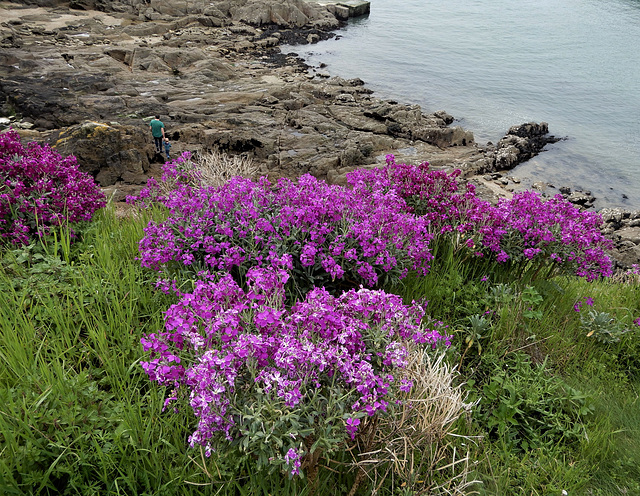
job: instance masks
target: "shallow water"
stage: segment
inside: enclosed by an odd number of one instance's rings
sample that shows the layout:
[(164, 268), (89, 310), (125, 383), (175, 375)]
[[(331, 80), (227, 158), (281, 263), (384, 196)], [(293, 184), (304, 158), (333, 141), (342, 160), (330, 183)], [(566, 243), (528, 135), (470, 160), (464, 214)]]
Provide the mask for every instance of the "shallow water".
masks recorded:
[(372, 0), (370, 16), (350, 21), (335, 39), (311, 45), (286, 49), (301, 54), (312, 66), (327, 65), (324, 71), (347, 78), (360, 77), (381, 97), (421, 105), (424, 111), (445, 110), (457, 118), (458, 124), (474, 132), (477, 143), (496, 142), (513, 125), (531, 121), (548, 122), (550, 133), (568, 139), (549, 146), (537, 157), (515, 169), (512, 173), (528, 183), (544, 180), (557, 187), (564, 186), (591, 191), (598, 199), (597, 206), (619, 206), (629, 209), (640, 209), (640, 0), (522, 0), (518, 2), (503, 0)]

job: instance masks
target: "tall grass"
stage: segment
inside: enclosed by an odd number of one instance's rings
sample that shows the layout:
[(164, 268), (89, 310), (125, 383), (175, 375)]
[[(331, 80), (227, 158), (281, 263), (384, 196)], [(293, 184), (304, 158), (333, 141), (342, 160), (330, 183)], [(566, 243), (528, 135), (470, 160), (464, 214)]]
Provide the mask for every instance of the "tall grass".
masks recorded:
[[(569, 493), (603, 495), (640, 494), (640, 420), (638, 413), (640, 382), (640, 330), (633, 320), (640, 316), (640, 285), (634, 277), (588, 282), (570, 277), (522, 280), (501, 276), (499, 285), (493, 275), (461, 264), (452, 256), (449, 263), (434, 266), (433, 273), (424, 278), (409, 278), (397, 290), (407, 298), (428, 298), (432, 315), (449, 317), (459, 354), (462, 377), (468, 382), (471, 400), (485, 398), (461, 427), (460, 432), (481, 438), (470, 456), (476, 460), (476, 478), (484, 482), (475, 488), (482, 494), (541, 495)], [(582, 435), (571, 439), (561, 436), (554, 443), (534, 445), (526, 436), (526, 422), (539, 416), (552, 423), (568, 414), (573, 415), (574, 425), (582, 430)], [(582, 321), (589, 310), (609, 314), (612, 326), (624, 330), (618, 342), (604, 342)], [(472, 321), (483, 314), (489, 324), (481, 333), (473, 328)], [(519, 437), (527, 441), (528, 448), (514, 447), (511, 441)], [(505, 289), (510, 296), (501, 300), (495, 296)], [(586, 298), (593, 299), (593, 308), (585, 304)], [(476, 340), (469, 348), (469, 335)]]
[[(192, 495), (345, 494), (357, 486), (357, 494), (419, 494), (426, 488), (447, 488), (442, 475), (456, 476), (443, 457), (463, 461), (466, 467), (458, 492), (509, 495), (589, 494), (598, 495), (640, 494), (640, 388), (640, 341), (632, 320), (640, 316), (640, 285), (637, 280), (586, 282), (573, 278), (516, 280), (489, 267), (460, 260), (452, 245), (437, 245), (437, 262), (426, 277), (409, 276), (396, 291), (409, 300), (427, 298), (431, 315), (449, 324), (455, 347), (448, 370), (456, 366), (461, 374), (447, 392), (474, 406), (456, 420), (455, 411), (445, 416), (456, 430), (451, 442), (423, 447), (427, 435), (416, 415), (403, 417), (415, 432), (413, 449), (405, 450), (401, 438), (392, 436), (397, 424), (377, 433), (389, 458), (358, 482), (358, 465), (349, 452), (334, 453), (321, 463), (317, 486), (308, 487), (305, 479), (292, 479), (277, 471), (257, 473), (250, 458), (215, 452), (210, 459), (186, 445), (192, 420), (162, 410), (167, 392), (151, 384), (139, 365), (143, 355), (139, 338), (162, 327), (164, 312), (173, 298), (153, 289), (156, 275), (139, 267), (137, 244), (150, 217), (162, 218), (163, 211), (149, 209), (121, 219), (108, 207), (72, 241), (64, 230), (45, 240), (20, 249), (3, 248), (0, 258), (0, 494)], [(595, 310), (609, 313), (613, 321), (631, 330), (615, 342), (601, 342), (583, 323), (586, 306), (577, 313), (573, 305), (592, 297)], [(538, 433), (532, 440), (526, 429), (539, 416), (549, 422), (572, 419), (567, 435)], [(411, 471), (411, 462), (440, 471), (431, 481)]]
[(0, 494), (174, 494), (179, 486), (182, 494), (198, 493), (192, 487), (183, 485), (185, 479), (202, 480), (201, 472), (191, 460), (185, 446), (186, 426), (176, 418), (162, 414), (163, 392), (149, 387), (148, 380), (137, 365), (141, 355), (139, 340), (143, 333), (160, 328), (162, 321), (162, 309), (169, 303), (152, 288), (153, 276), (144, 272), (136, 261), (137, 245), (147, 218), (119, 220), (110, 211), (102, 213), (75, 245), (57, 243), (5, 252), (0, 275), (3, 297), (0, 306)]

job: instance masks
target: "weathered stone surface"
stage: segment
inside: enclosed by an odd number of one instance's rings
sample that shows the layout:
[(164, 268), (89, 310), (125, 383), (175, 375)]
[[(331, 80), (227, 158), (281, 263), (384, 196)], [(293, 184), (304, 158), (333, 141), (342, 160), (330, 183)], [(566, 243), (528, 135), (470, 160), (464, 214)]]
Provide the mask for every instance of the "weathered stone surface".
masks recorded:
[[(130, 1), (99, 4), (108, 14), (90, 11), (40, 17), (39, 38), (20, 47), (16, 45), (1, 55), (6, 62), (1, 72), (0, 97), (5, 97), (11, 110), (22, 117), (21, 127), (31, 126), (42, 131), (44, 140), (48, 129), (55, 134), (86, 121), (115, 122), (147, 131), (140, 119), (159, 113), (170, 131), (178, 138), (177, 148), (193, 150), (218, 147), (226, 151), (248, 153), (268, 166), (273, 174), (292, 175), (312, 171), (323, 179), (331, 168), (325, 164), (357, 166), (372, 163), (390, 152), (405, 160), (466, 168), (496, 166), (490, 151), (476, 149), (472, 134), (458, 127), (448, 127), (455, 119), (444, 111), (424, 115), (420, 107), (375, 99), (362, 80), (308, 78), (307, 69), (295, 56), (280, 55), (278, 43), (321, 38), (322, 32), (304, 30), (337, 26), (328, 11), (296, 1), (244, 0), (184, 3), (170, 0), (143, 5)], [(106, 183), (125, 176), (120, 164), (134, 161), (135, 153), (116, 158), (115, 152), (103, 157), (105, 170), (99, 178)], [(79, 148), (91, 144), (80, 138), (73, 152), (87, 159), (93, 171), (98, 157)], [(199, 16), (224, 17), (223, 27), (203, 25)], [(304, 137), (290, 133), (287, 128), (301, 131)], [(302, 26), (306, 29), (290, 30), (286, 26)], [(139, 170), (125, 175), (137, 179)], [(409, 155), (397, 150), (413, 150)], [(257, 16), (253, 21), (242, 16)]]
[[(377, 98), (362, 80), (333, 77), (305, 65), (295, 54), (281, 54), (281, 44), (310, 43), (333, 36), (331, 30), (339, 26), (340, 9), (311, 5), (301, 0), (215, 0), (184, 2), (180, 0), (141, 2), (137, 0), (34, 0), (15, 9), (3, 9), (0, 25), (0, 115), (27, 138), (50, 142), (63, 154), (75, 153), (84, 169), (94, 175), (103, 186), (142, 183), (159, 158), (155, 157), (147, 122), (150, 117), (159, 113), (173, 142), (172, 154), (216, 149), (251, 156), (271, 178), (286, 176), (294, 178), (308, 172), (329, 182), (344, 183), (346, 173), (356, 167), (383, 165), (386, 154), (394, 154), (397, 161), (413, 163), (429, 162), (433, 167), (462, 168), (465, 178), (507, 170), (539, 153), (546, 144), (556, 141), (545, 123), (528, 123), (513, 127), (497, 144), (477, 145), (471, 132), (454, 125), (454, 117), (443, 111), (427, 113), (420, 107)], [(516, 181), (502, 175), (482, 184), (488, 195), (508, 196)], [(640, 227), (640, 216), (612, 214), (615, 222), (605, 224), (612, 233), (623, 227)], [(572, 196), (576, 203), (589, 208), (591, 200), (586, 193)]]
[(620, 208), (615, 208), (611, 209), (609, 208), (605, 208), (599, 211), (599, 212), (604, 222), (608, 224), (612, 224), (615, 228), (619, 228), (622, 224), (623, 219), (629, 216), (629, 213), (624, 210)]
[(629, 241), (636, 245), (640, 245), (640, 227), (625, 227), (615, 232), (620, 238), (621, 241)]
[(516, 165), (530, 159), (537, 154), (549, 143), (554, 143), (561, 139), (548, 135), (548, 124), (543, 122), (539, 124), (535, 123), (528, 123), (517, 126), (512, 126), (504, 137), (497, 144), (496, 166), (501, 169), (511, 169)]
[(155, 151), (146, 132), (142, 129), (130, 126), (113, 125), (90, 121), (79, 125), (73, 126), (60, 133), (52, 135), (54, 149), (64, 155), (75, 155), (82, 170), (93, 175), (101, 186), (109, 186), (121, 181), (131, 184), (143, 184), (148, 179), (146, 173), (150, 167), (150, 158), (154, 157)]
[(414, 139), (419, 139), (426, 142), (441, 148), (446, 148), (454, 146), (465, 146), (472, 145), (474, 141), (473, 133), (458, 126), (456, 127), (429, 127), (416, 129), (411, 134)]
[(584, 192), (575, 191), (564, 197), (568, 200), (568, 201), (576, 205), (579, 205), (587, 208), (592, 207), (596, 199), (596, 198), (591, 195), (587, 194)]
[[(249, 155), (272, 180), (282, 176), (294, 178), (306, 172), (332, 183), (345, 184), (347, 173), (357, 167), (375, 167), (384, 163), (385, 155), (392, 153), (398, 162), (418, 163), (428, 161), (433, 167), (460, 168), (487, 198), (507, 197), (519, 182), (504, 172), (539, 153), (545, 145), (559, 140), (549, 134), (547, 123), (527, 123), (512, 127), (497, 144), (478, 145), (471, 133), (454, 125), (454, 117), (443, 111), (427, 113), (418, 106), (377, 99), (361, 80), (338, 78), (306, 66), (293, 54), (280, 53), (281, 44), (310, 43), (329, 37), (345, 14), (337, 8), (330, 9), (296, 0), (214, 0), (186, 2), (175, 0), (143, 2), (136, 0), (34, 0), (15, 9), (2, 9), (0, 27), (0, 127), (16, 127), (25, 139), (47, 141), (63, 154), (76, 154), (83, 170), (89, 172), (119, 200), (134, 193), (163, 160), (154, 154), (147, 118), (159, 113), (173, 142), (172, 155), (214, 149)], [(617, 243), (613, 255), (620, 268), (640, 262), (640, 213), (615, 209), (601, 211), (604, 221), (603, 231)], [(582, 208), (592, 208), (592, 194), (566, 189), (560, 192)], [(545, 190), (549, 185), (541, 181), (533, 186)]]
[(624, 271), (630, 269), (633, 265), (637, 265), (640, 260), (640, 246), (636, 245), (628, 247), (618, 247), (614, 248), (610, 254), (613, 259), (618, 267)]

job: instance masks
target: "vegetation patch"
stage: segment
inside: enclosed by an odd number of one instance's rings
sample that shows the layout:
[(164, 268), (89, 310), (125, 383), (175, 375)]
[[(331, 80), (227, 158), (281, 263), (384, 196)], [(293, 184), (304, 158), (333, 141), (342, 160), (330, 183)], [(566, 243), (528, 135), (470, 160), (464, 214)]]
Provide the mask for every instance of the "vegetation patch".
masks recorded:
[[(353, 172), (346, 187), (329, 186), (306, 175), (297, 182), (226, 178), (217, 185), (205, 185), (196, 159), (185, 156), (166, 165), (164, 176), (131, 201), (136, 206), (130, 218), (118, 219), (90, 185), (65, 207), (34, 196), (33, 224), (18, 237), (7, 233), (0, 256), (0, 492), (6, 494), (291, 494), (632, 494), (640, 490), (640, 422), (638, 404), (640, 289), (637, 269), (612, 279), (607, 240), (599, 233), (599, 218), (559, 200), (526, 193), (494, 206), (477, 197), (472, 187), (458, 185), (458, 174), (430, 170), (428, 165), (396, 164), (392, 156), (380, 170)], [(6, 133), (1, 164), (19, 170), (13, 134)], [(90, 199), (93, 203), (90, 218), (72, 217), (68, 206)], [(26, 180), (18, 175), (3, 185), (2, 202), (20, 197), (6, 188)], [(28, 160), (67, 161), (42, 149)], [(5, 209), (4, 226), (27, 217), (13, 216), (14, 207)], [(42, 224), (42, 204), (57, 211)]]

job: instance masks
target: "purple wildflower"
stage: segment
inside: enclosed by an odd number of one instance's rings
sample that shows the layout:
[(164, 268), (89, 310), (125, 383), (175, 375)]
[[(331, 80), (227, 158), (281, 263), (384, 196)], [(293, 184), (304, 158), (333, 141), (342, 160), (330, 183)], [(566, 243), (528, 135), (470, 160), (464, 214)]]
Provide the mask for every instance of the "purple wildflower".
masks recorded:
[(13, 129), (0, 134), (0, 238), (16, 244), (26, 244), (35, 236), (42, 236), (50, 233), (53, 228), (71, 223), (90, 220), (95, 211), (105, 206), (105, 197), (90, 175), (81, 171), (74, 156), (63, 157), (47, 145), (33, 143), (23, 146), (17, 133)]
[(356, 433), (361, 422), (360, 419), (351, 417), (346, 420), (346, 430), (352, 440), (356, 439), (355, 438)]
[(285, 463), (290, 467), (290, 471), (291, 475), (298, 475), (300, 471), (301, 465), (301, 456), (296, 449), (290, 448), (285, 455)]

